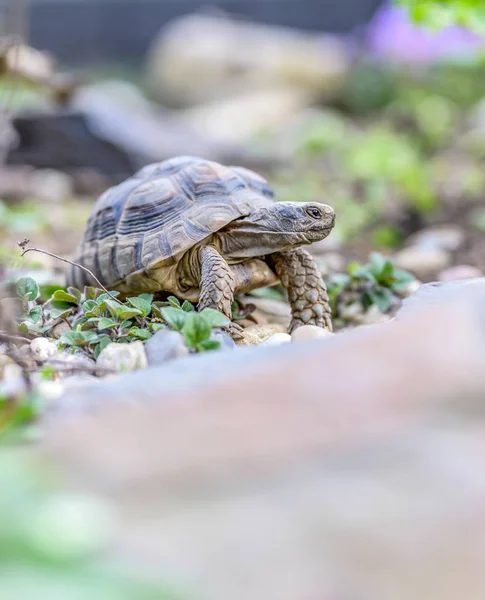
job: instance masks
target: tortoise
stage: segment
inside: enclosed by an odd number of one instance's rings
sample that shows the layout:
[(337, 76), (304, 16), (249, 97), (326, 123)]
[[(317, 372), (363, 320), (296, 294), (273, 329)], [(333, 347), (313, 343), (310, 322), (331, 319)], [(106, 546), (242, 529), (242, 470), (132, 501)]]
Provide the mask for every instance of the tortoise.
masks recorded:
[[(96, 202), (74, 260), (88, 269), (109, 289), (119, 291), (122, 295), (165, 292), (198, 304), (198, 310), (208, 307), (217, 309), (230, 319), (234, 295), (281, 282), (287, 291), (292, 312), (291, 331), (304, 324), (311, 324), (332, 330), (327, 291), (317, 264), (309, 252), (301, 247), (326, 238), (334, 226), (335, 216), (332, 207), (316, 202), (277, 202), (268, 182), (256, 173), (241, 167), (227, 167), (215, 162), (189, 156), (182, 156), (145, 166), (128, 179), (104, 192)], [(67, 274), (68, 284), (81, 289), (84, 285), (94, 285), (94, 280), (83, 270), (72, 266)], [(233, 334), (241, 328), (232, 323), (230, 329)]]

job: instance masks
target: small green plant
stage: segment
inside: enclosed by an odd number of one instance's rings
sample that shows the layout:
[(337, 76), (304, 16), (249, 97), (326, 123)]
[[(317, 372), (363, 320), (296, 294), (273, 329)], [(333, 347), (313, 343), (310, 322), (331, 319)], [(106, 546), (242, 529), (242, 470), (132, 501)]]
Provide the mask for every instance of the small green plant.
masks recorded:
[(476, 32), (481, 33), (485, 32), (485, 6), (482, 0), (394, 0), (396, 4), (400, 5), (405, 7), (411, 19), (416, 23), (431, 29), (437, 30), (454, 25), (459, 25)]
[(51, 296), (42, 302), (42, 292), (33, 278), (25, 277), (17, 281), (17, 294), (22, 303), (24, 311), (23, 319), (19, 326), (19, 333), (50, 337), (54, 336), (54, 328), (62, 322), (70, 329), (60, 336), (58, 342), (61, 347), (82, 351), (91, 357), (97, 358), (102, 350), (111, 342), (126, 343), (137, 340), (146, 341), (158, 330), (168, 327), (182, 333), (188, 347), (196, 352), (219, 349), (221, 343), (210, 338), (213, 328), (226, 327), (230, 324), (229, 319), (219, 312), (209, 308), (197, 313), (193, 305), (186, 301), (181, 305), (175, 297), (168, 298), (167, 302), (154, 301), (152, 293), (128, 298), (123, 302), (118, 299), (119, 292), (110, 292), (92, 287), (86, 287), (81, 291), (71, 287), (54, 289)]
[(396, 268), (392, 261), (375, 252), (370, 255), (370, 260), (368, 264), (362, 265), (357, 262), (353, 262), (348, 265), (346, 273), (336, 274), (330, 277), (327, 286), (334, 319), (341, 319), (345, 307), (357, 303), (361, 305), (365, 312), (374, 304), (382, 313), (386, 313), (399, 302), (398, 297), (399, 292), (415, 280), (414, 276), (407, 272)]

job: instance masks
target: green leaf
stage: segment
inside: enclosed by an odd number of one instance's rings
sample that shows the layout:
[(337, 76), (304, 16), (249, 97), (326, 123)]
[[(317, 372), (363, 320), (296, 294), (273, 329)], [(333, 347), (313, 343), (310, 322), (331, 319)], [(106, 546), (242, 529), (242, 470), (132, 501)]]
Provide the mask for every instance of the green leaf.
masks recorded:
[(39, 322), (41, 320), (42, 316), (42, 307), (40, 306), (35, 306), (30, 310), (26, 316), (26, 318), (35, 324)]
[(36, 281), (29, 277), (21, 277), (17, 282), (16, 286), (16, 290), (18, 297), (25, 301), (35, 301), (38, 297), (40, 293), (38, 283), (37, 285)]
[(105, 298), (98, 306), (97, 308), (102, 311), (106, 308), (114, 318), (120, 318), (121, 311), (125, 309), (124, 305), (120, 304), (116, 301), (109, 298)]
[(75, 296), (68, 293), (62, 290), (58, 290), (53, 294), (52, 299), (55, 301), (59, 301), (77, 305), (78, 301), (78, 300)]
[(161, 312), (162, 317), (167, 324), (171, 327), (176, 330), (181, 331), (185, 324), (186, 320), (192, 313), (188, 313), (178, 308), (171, 306), (167, 307), (162, 307)]
[(99, 338), (99, 342), (95, 347), (93, 353), (94, 351), (94, 357), (96, 360), (99, 356), (99, 355), (104, 348), (111, 343), (112, 343), (112, 341), (110, 337), (106, 335), (100, 335)]
[(197, 344), (196, 348), (198, 352), (205, 351), (216, 350), (220, 349), (222, 343), (216, 340), (212, 340), (208, 339), (210, 340), (205, 340)]
[(115, 291), (110, 291), (110, 293), (109, 294), (105, 292), (100, 293), (96, 298), (96, 302), (99, 304), (104, 301), (110, 299), (108, 300), (113, 300), (113, 298), (116, 298), (119, 294), (119, 292)]
[(78, 346), (90, 344), (94, 343), (98, 341), (99, 337), (96, 333), (89, 331), (72, 331), (64, 333), (59, 339), (59, 342), (64, 345), (71, 346)]
[(165, 325), (161, 323), (153, 322), (148, 324), (151, 331), (155, 333), (156, 332), (162, 329), (166, 329), (167, 328), (166, 325)]
[(100, 330), (112, 328), (118, 326), (118, 322), (108, 318), (103, 317), (99, 319), (97, 326), (98, 329)]
[(57, 319), (61, 317), (65, 317), (71, 313), (71, 308), (50, 308), (49, 310), (49, 314), (50, 318), (55, 319)]
[(381, 273), (384, 268), (386, 261), (385, 257), (379, 253), (375, 252), (372, 252), (370, 256), (370, 263), (377, 273)]
[(92, 286), (85, 286), (83, 292), (84, 297), (88, 300), (92, 300), (96, 299), (97, 292), (97, 288), (96, 288)]
[(118, 314), (118, 318), (121, 320), (125, 320), (135, 318), (133, 317), (143, 316), (143, 315), (142, 311), (135, 308), (123, 307), (121, 307)]
[(142, 299), (151, 305), (153, 301), (153, 294), (149, 294), (145, 293), (144, 294), (140, 294), (138, 297)]
[(211, 332), (211, 327), (206, 320), (201, 314), (194, 312), (189, 313), (185, 313), (187, 316), (182, 331), (186, 344), (192, 348), (196, 348), (199, 343), (209, 339)]
[(49, 302), (50, 307), (61, 310), (71, 310), (74, 308), (72, 304), (68, 302), (62, 301), (54, 300)]
[(224, 327), (230, 325), (230, 320), (225, 315), (218, 311), (210, 308), (204, 308), (199, 314), (207, 323), (211, 328), (218, 327)]
[(24, 334), (28, 334), (29, 332), (29, 328), (26, 322), (21, 322), (18, 326), (18, 332)]
[(72, 287), (67, 287), (67, 293), (75, 297), (76, 298), (78, 303), (80, 302), (82, 298), (82, 294), (81, 291), (76, 288)]
[(132, 327), (130, 330), (128, 335), (131, 337), (135, 337), (141, 340), (146, 340), (151, 339), (152, 335), (148, 330), (139, 328), (137, 327)]
[(93, 310), (97, 305), (96, 301), (91, 299), (90, 300), (86, 300), (82, 305), (82, 309), (84, 313), (87, 317), (91, 315)]
[(386, 313), (392, 305), (392, 297), (388, 290), (383, 289), (381, 290), (371, 290), (367, 292), (372, 303), (376, 305), (382, 313)]
[(151, 311), (151, 304), (144, 299), (140, 297), (134, 297), (126, 299), (134, 308), (139, 310), (142, 314), (145, 318)]
[(182, 305), (182, 310), (184, 310), (186, 312), (191, 312), (195, 311), (193, 304), (187, 301), (184, 301)]
[(175, 307), (176, 308), (181, 308), (180, 302), (179, 301), (176, 297), (172, 296), (171, 296), (167, 299), (171, 306)]

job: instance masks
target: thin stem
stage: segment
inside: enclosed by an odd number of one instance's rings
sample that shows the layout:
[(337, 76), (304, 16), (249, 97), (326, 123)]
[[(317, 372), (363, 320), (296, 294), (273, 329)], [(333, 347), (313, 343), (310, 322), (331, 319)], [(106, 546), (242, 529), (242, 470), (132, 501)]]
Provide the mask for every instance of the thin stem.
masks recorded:
[(28, 338), (21, 336), (8, 334), (2, 331), (0, 331), (0, 341), (7, 342), (14, 342), (19, 341), (30, 343), (32, 340)]
[(47, 255), (54, 258), (67, 263), (75, 267), (79, 268), (83, 270), (87, 273), (95, 280), (99, 287), (101, 289), (105, 292), (114, 300), (120, 304), (122, 304), (117, 298), (110, 293), (94, 274), (94, 273), (82, 265), (69, 260), (59, 256), (55, 254), (41, 249), (35, 248), (24, 248), (21, 253), (22, 258), (26, 254), (32, 251)]

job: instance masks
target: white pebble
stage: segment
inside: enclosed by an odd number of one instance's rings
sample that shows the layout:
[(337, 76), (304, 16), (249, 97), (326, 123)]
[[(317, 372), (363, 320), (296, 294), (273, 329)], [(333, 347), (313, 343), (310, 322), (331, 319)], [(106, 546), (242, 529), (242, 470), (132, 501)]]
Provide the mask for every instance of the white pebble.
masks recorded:
[(44, 362), (57, 353), (58, 351), (56, 344), (52, 342), (45, 338), (39, 337), (31, 341), (30, 348), (34, 359), (40, 362)]
[(99, 367), (118, 371), (142, 369), (147, 367), (147, 357), (142, 341), (135, 341), (127, 344), (117, 343), (111, 343), (102, 350), (97, 360), (97, 364)]
[(325, 338), (329, 337), (334, 334), (327, 329), (313, 325), (303, 325), (293, 331), (291, 335), (292, 341), (302, 341), (314, 339), (319, 338)]
[(292, 339), (290, 335), (286, 333), (276, 333), (271, 336), (259, 345), (270, 346), (275, 346), (291, 342)]

